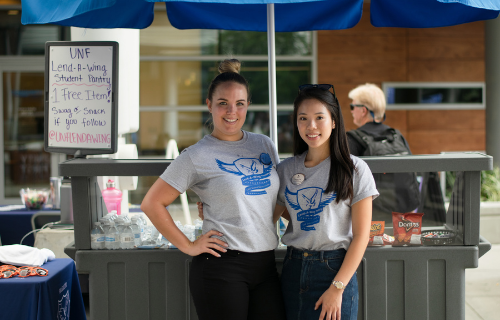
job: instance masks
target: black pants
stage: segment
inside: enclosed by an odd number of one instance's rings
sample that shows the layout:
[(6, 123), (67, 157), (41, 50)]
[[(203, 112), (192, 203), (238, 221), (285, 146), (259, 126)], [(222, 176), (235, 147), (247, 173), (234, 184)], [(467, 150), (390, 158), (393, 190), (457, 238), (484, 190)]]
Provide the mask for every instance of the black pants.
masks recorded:
[(193, 258), (189, 278), (190, 288), (198, 316), (200, 320), (225, 320), (269, 319), (278, 320), (285, 319), (285, 314), (278, 274), (276, 268), (274, 250), (256, 253), (248, 253), (229, 250), (218, 258), (210, 254), (202, 254)]

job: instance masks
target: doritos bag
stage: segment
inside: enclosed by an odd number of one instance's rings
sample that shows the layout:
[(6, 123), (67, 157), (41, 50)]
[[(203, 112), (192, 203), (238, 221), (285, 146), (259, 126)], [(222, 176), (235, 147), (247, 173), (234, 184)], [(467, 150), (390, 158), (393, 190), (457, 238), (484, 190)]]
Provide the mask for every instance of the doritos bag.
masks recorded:
[(393, 246), (421, 246), (421, 229), (422, 219), (423, 213), (403, 213), (393, 212), (393, 221), (394, 241)]

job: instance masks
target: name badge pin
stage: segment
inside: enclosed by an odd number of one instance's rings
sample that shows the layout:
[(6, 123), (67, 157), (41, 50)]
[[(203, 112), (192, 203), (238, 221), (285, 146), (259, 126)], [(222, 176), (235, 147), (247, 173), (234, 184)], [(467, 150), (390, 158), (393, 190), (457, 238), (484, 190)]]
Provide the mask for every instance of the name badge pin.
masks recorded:
[(296, 173), (298, 174), (293, 175), (291, 179), (292, 184), (297, 185), (299, 185), (303, 183), (305, 179), (305, 175), (301, 173)]

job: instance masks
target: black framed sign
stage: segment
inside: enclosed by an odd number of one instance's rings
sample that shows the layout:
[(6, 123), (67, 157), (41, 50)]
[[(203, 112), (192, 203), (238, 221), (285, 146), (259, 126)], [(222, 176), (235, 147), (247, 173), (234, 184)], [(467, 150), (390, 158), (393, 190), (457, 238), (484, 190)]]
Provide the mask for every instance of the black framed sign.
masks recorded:
[(108, 154), (115, 153), (117, 149), (118, 89), (118, 43), (111, 41), (58, 41), (54, 42), (46, 42), (45, 51), (45, 106), (44, 110), (45, 118), (44, 147), (46, 152), (52, 152), (72, 154), (78, 157), (95, 154)]

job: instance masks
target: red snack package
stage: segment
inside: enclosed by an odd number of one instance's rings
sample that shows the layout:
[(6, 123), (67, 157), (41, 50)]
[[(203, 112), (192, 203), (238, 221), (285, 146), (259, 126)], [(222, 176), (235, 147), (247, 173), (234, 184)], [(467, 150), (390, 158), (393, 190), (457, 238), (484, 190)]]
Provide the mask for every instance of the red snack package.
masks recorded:
[(423, 213), (403, 213), (393, 212), (393, 221), (394, 241), (393, 246), (421, 246), (421, 229), (422, 219)]
[(385, 225), (385, 221), (372, 221), (371, 224), (370, 232), (370, 236), (368, 245), (371, 246), (380, 245), (384, 245), (383, 237), (384, 233)]
[(394, 241), (394, 237), (390, 236), (386, 234), (385, 235), (384, 233), (383, 238), (384, 245), (392, 245)]

